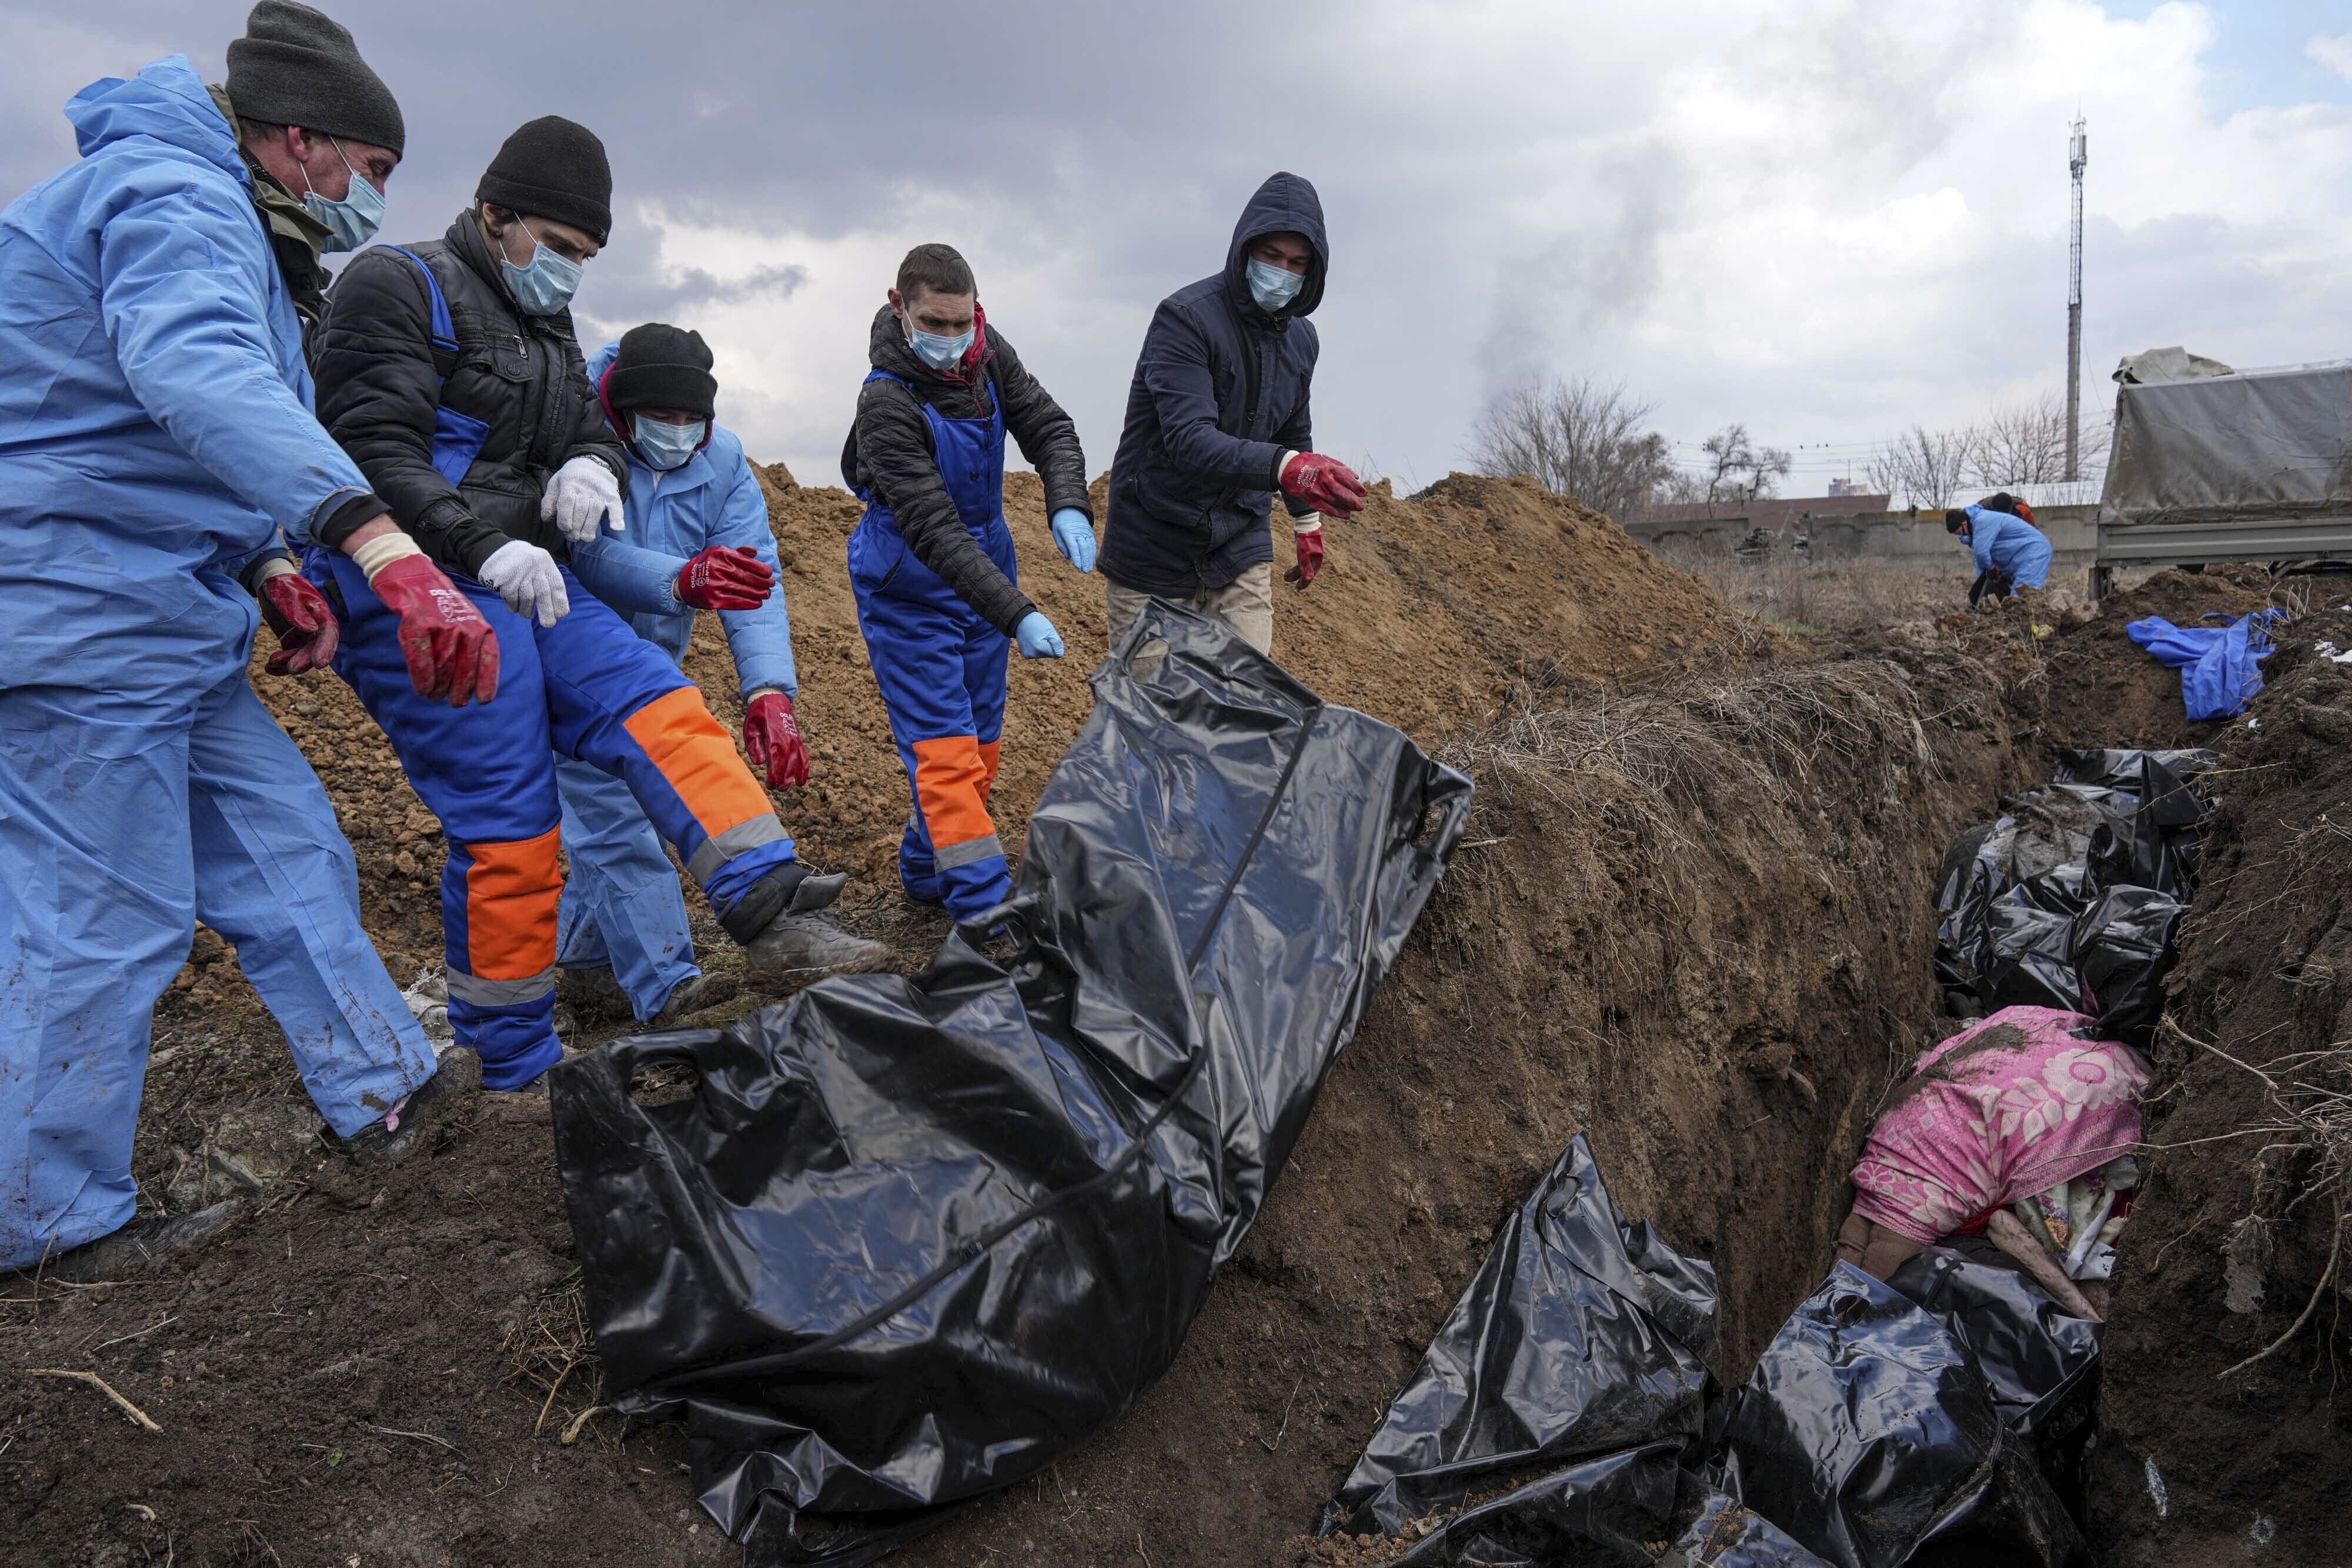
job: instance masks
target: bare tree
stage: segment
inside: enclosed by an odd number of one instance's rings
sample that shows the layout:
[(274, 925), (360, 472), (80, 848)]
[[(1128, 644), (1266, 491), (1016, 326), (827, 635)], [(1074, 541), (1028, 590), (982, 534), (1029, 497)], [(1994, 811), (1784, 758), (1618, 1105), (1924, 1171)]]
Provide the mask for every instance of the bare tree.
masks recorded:
[(1703, 459), (1695, 476), (1701, 498), (1711, 505), (1720, 501), (1741, 502), (1771, 497), (1778, 480), (1790, 473), (1793, 460), (1788, 451), (1754, 444), (1743, 423), (1724, 427), (1702, 444)]
[(1623, 517), (1647, 505), (1659, 485), (1673, 470), (1665, 438), (1643, 429), (1654, 407), (1632, 396), (1622, 384), (1603, 385), (1583, 376), (1571, 379), (1528, 382), (1503, 392), (1491, 400), (1474, 428), (1472, 459), (1479, 472), (1494, 476), (1529, 475), (1549, 490), (1574, 497), (1611, 517)]
[(1974, 427), (1930, 433), (1917, 425), (1874, 455), (1865, 471), (1872, 486), (1922, 508), (1948, 507), (1973, 465), (1979, 434)]
[[(1992, 486), (2059, 482), (2066, 478), (2066, 408), (2063, 392), (2050, 392), (2019, 403), (1998, 407), (1977, 430), (1971, 466), (1974, 481)], [(2107, 431), (2095, 422), (2082, 435), (2081, 467), (2087, 471), (2099, 467), (2106, 449)]]

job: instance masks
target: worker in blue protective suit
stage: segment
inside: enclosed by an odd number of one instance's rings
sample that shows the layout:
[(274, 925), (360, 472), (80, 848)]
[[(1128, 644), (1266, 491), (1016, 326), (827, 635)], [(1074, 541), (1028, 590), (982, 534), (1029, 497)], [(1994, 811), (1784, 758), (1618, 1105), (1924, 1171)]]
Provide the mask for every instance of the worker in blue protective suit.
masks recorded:
[[(792, 704), (797, 689), (787, 606), (774, 585), (779, 569), (763, 494), (735, 434), (715, 423), (714, 359), (698, 333), (648, 322), (600, 349), (586, 364), (602, 412), (627, 455), (629, 510), (625, 534), (605, 529), (572, 548), (572, 571), (602, 602), (627, 616), (637, 633), (682, 666), (699, 607), (719, 612), (745, 704), (744, 748), (772, 789), (806, 782), (809, 763)], [(725, 998), (697, 967), (681, 883), (656, 831), (625, 782), (587, 764), (559, 756), (555, 761), (568, 875), (558, 912), (559, 996), (578, 1009), (664, 1024)]]
[[(308, 668), (333, 651), (337, 622), (277, 548), (337, 517), (355, 549), (394, 535), (381, 500), (310, 414), (299, 298), (320, 251), (362, 232), (404, 143), (398, 109), (341, 27), (306, 6), (265, 0), (228, 54), (227, 88), (210, 90), (180, 55), (86, 88), (66, 106), (83, 156), (0, 212), (0, 1265), (99, 1271), (192, 1243), (218, 1216), (134, 1218), (131, 1150), (154, 1005), (186, 957), (199, 918), (235, 946), (242, 969), (283, 1028), (311, 1099), (346, 1146), (397, 1153), (412, 1145), (450, 1082), (361, 927), (354, 861), (316, 775), (259, 704), (246, 674), (260, 592), (281, 642), (273, 669)], [(434, 605), (435, 572), (411, 583), (425, 606), (403, 620), (420, 687), (496, 681), (487, 624)]]
[(998, 768), (1010, 646), (1027, 657), (1063, 657), (1064, 644), (1053, 623), (1020, 591), (1013, 543), (1001, 511), (1005, 438), (1009, 431), (1040, 475), (1055, 547), (1082, 572), (1093, 569), (1096, 542), (1076, 428), (984, 317), (970, 267), (950, 246), (925, 244), (908, 253), (869, 332), (870, 365), (841, 466), (866, 510), (847, 546), (861, 629), (915, 800), (898, 858), (902, 886), (918, 901), (941, 903), (959, 922), (979, 919), (1010, 896), (1009, 865), (986, 806)]
[(2053, 554), (2049, 540), (2032, 523), (2015, 514), (1979, 505), (1948, 510), (1945, 517), (1947, 530), (1969, 541), (1979, 574), (1969, 594), (1972, 607), (1986, 593), (2012, 598), (2019, 588), (2043, 588)]

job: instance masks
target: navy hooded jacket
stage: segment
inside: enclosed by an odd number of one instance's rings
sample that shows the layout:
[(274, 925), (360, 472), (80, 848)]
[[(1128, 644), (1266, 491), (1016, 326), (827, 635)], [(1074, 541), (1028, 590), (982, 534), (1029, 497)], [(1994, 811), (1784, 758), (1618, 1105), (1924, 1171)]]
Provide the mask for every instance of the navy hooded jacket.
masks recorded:
[[(1309, 388), (1319, 343), (1307, 316), (1322, 298), (1328, 256), (1322, 211), (1313, 185), (1297, 175), (1277, 172), (1257, 190), (1234, 229), (1223, 272), (1169, 296), (1155, 313), (1139, 356), (1113, 471), (1100, 566), (1106, 576), (1124, 588), (1181, 598), (1229, 585), (1249, 568), (1273, 559), (1268, 511), (1283, 452), (1311, 450)], [(1271, 316), (1255, 304), (1245, 277), (1248, 246), (1261, 235), (1287, 231), (1305, 235), (1314, 254), (1300, 290), (1280, 312)], [(1294, 501), (1290, 510), (1303, 517), (1310, 508)]]

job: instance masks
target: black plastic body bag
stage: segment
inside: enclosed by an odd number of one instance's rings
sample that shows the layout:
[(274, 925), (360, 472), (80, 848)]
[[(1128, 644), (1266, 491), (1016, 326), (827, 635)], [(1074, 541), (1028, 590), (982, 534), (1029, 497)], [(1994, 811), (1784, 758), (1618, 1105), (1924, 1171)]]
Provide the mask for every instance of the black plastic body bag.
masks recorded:
[(2108, 1037), (2146, 1047), (2161, 1007), (2163, 978), (2173, 958), (2173, 931), (2194, 885), (2202, 807), (2183, 779), (2210, 768), (2210, 753), (2063, 750), (2055, 782), (2007, 797), (1999, 821), (1971, 830), (1954, 843), (1938, 873), (1937, 971), (1940, 983), (1986, 1014), (2011, 1005), (2055, 1007), (2100, 1018)]
[[(1097, 706), (1033, 812), (1009, 920), (1019, 953), (1001, 966), (959, 932), (922, 975), (835, 977), (722, 1032), (677, 1031), (620, 1040), (560, 1066), (551, 1076), (560, 1168), (603, 1367), (623, 1413), (682, 1418), (704, 1507), (745, 1550), (746, 1564), (861, 1564), (937, 1525), (957, 1503), (1022, 1480), (1120, 1411), (1172, 1362), (1213, 1278), (1254, 1222), (1327, 1077), (1433, 888), (1466, 820), (1472, 787), (1389, 726), (1320, 699), (1220, 624), (1155, 600), (1094, 678)], [(628, 1086), (644, 1067), (668, 1060), (692, 1064), (699, 1082), (688, 1099), (648, 1106)]]
[[(1703, 1358), (1716, 1339), (1717, 1286), (1711, 1265), (1679, 1255), (1647, 1222), (1628, 1222), (1615, 1206), (1581, 1132), (1497, 1234), (1486, 1260), (1375, 1431), (1321, 1521), (1320, 1532), (1401, 1534), (1414, 1521), (1444, 1514), (1400, 1563), (1535, 1563), (1558, 1560), (1648, 1563), (1643, 1545), (1668, 1533), (1677, 1494), (1677, 1463), (1698, 1439), (1715, 1385)], [(1509, 1490), (1465, 1510), (1465, 1498), (1507, 1484)]]

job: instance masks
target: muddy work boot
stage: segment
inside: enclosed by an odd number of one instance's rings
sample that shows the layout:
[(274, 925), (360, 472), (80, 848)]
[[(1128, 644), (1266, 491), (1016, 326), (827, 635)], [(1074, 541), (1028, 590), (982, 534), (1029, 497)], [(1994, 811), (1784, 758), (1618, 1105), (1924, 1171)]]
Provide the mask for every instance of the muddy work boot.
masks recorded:
[(41, 1277), (75, 1284), (118, 1280), (143, 1270), (158, 1260), (191, 1250), (214, 1238), (245, 1212), (247, 1206), (244, 1200), (229, 1200), (189, 1214), (142, 1216), (109, 1235), (57, 1254), (37, 1266), (20, 1270), (22, 1277)]
[(562, 967), (558, 969), (557, 994), (559, 1002), (571, 1008), (577, 1018), (599, 1021), (615, 1020), (634, 1017), (632, 1000), (609, 965), (588, 967)]
[(814, 876), (796, 859), (777, 867), (761, 879), (721, 918), (722, 926), (746, 951), (751, 972), (760, 976), (878, 971), (888, 967), (895, 955), (886, 945), (852, 936), (818, 913), (835, 900), (847, 879), (845, 873)]
[(704, 1009), (718, 1006), (732, 999), (740, 988), (733, 979), (698, 973), (680, 982), (670, 993), (658, 1013), (646, 1023), (647, 1028), (663, 1029), (674, 1027), (688, 1015)]
[(454, 1050), (444, 1054), (434, 1075), (389, 1111), (385, 1117), (339, 1141), (341, 1151), (354, 1157), (398, 1161), (427, 1143), (432, 1130), (459, 1101), (480, 1087), (478, 1057), (469, 1051)]

